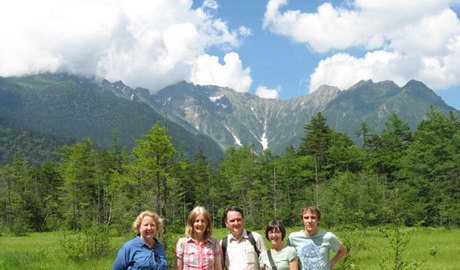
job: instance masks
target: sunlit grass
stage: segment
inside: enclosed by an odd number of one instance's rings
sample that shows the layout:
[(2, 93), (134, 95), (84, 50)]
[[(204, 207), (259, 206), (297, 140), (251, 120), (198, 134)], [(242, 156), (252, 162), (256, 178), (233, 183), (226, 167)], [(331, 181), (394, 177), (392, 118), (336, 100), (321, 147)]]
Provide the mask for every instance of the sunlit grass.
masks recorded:
[(21, 237), (7, 236), (4, 235), (0, 237), (0, 269), (6, 269), (11, 270), (18, 269), (44, 269), (48, 270), (67, 269), (71, 270), (76, 269), (110, 269), (116, 255), (116, 251), (121, 244), (125, 241), (122, 237), (112, 239), (113, 251), (114, 255), (110, 257), (78, 263), (73, 262), (67, 258), (63, 252), (62, 247), (59, 242), (64, 240), (61, 232), (52, 232), (50, 233), (32, 233), (26, 236)]
[[(118, 250), (124, 242), (133, 236), (128, 235), (121, 237), (111, 237), (111, 254), (101, 259), (92, 259), (77, 263), (68, 259), (63, 252), (60, 241), (64, 241), (63, 234), (58, 232), (50, 233), (33, 233), (23, 237), (5, 236), (0, 236), (0, 269), (44, 269), (48, 270), (61, 269), (96, 269), (111, 269), (112, 264)], [(403, 236), (408, 242), (403, 254), (403, 260), (422, 263), (417, 269), (431, 269), (450, 270), (457, 269), (460, 264), (459, 248), (460, 229), (430, 228), (403, 228)], [(355, 269), (381, 269), (380, 265), (384, 259), (390, 257), (392, 253), (390, 238), (394, 231), (391, 227), (384, 230), (391, 236), (386, 239), (381, 229), (377, 228), (369, 228), (351, 232), (338, 229), (331, 230), (342, 239), (353, 233), (355, 247), (354, 260), (356, 264)], [(220, 228), (212, 231), (215, 238), (221, 238), (229, 232), (225, 229)], [(181, 235), (176, 233), (168, 243), (168, 252), (172, 252), (175, 242)], [(301, 227), (287, 229), (287, 233), (301, 229)], [(263, 235), (264, 231), (257, 231)], [(355, 239), (358, 234), (360, 239)], [(168, 262), (173, 266), (173, 262)]]

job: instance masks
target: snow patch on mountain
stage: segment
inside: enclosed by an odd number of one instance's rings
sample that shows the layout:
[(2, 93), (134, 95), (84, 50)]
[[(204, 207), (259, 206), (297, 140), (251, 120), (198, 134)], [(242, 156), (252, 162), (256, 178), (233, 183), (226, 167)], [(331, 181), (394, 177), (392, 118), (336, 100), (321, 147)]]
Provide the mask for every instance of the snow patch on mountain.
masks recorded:
[(235, 140), (235, 144), (239, 146), (242, 146), (242, 144), (238, 137), (226, 126), (224, 124), (224, 126), (230, 133), (234, 139)]
[(221, 96), (210, 96), (209, 99), (213, 102), (215, 102), (223, 97), (223, 95), (219, 95)]
[(262, 144), (263, 150), (269, 149), (268, 148), (268, 140), (266, 136), (267, 130), (267, 120), (265, 120), (264, 125), (263, 131), (264, 129), (264, 131), (262, 135), (261, 140), (258, 141)]

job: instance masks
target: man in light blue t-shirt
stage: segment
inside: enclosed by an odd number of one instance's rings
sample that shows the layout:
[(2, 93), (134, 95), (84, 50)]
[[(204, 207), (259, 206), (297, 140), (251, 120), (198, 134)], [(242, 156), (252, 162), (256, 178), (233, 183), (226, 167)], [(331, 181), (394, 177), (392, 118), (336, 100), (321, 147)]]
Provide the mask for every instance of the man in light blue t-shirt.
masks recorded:
[[(321, 214), (319, 208), (315, 206), (308, 206), (301, 209), (300, 216), (301, 220), (304, 226), (304, 230), (298, 232), (294, 232), (289, 235), (287, 242), (287, 246), (292, 246), (296, 249), (299, 260), (299, 270), (329, 270), (346, 255), (347, 251), (346, 247), (342, 243), (333, 233), (329, 232), (319, 231), (318, 227)], [(335, 256), (331, 259), (328, 257), (331, 249), (335, 251)]]

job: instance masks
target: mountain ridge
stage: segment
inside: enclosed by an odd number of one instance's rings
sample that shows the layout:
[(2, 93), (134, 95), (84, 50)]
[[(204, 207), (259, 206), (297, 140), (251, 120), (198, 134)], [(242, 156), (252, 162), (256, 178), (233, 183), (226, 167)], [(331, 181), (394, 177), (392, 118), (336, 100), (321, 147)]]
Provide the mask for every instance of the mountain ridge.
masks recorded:
[[(138, 97), (126, 98), (127, 86), (120, 82), (112, 84), (105, 80), (60, 73), (54, 74), (44, 74), (18, 77), (0, 78), (0, 114), (3, 120), (12, 124), (18, 128), (46, 135), (76, 140), (90, 138), (93, 143), (99, 147), (107, 148), (111, 147), (115, 134), (119, 137), (121, 147), (132, 148), (139, 139), (157, 122), (165, 124), (166, 118), (144, 102), (140, 102)], [(173, 145), (184, 152), (189, 158), (193, 158), (200, 150), (212, 159), (217, 160), (223, 157), (223, 151), (214, 141), (203, 134), (191, 134), (175, 122), (167, 121), (168, 132), (171, 136)]]
[[(179, 122), (183, 122), (215, 139), (224, 148), (241, 144), (254, 146), (257, 150), (269, 148), (276, 153), (280, 153), (289, 145), (297, 146), (304, 134), (304, 127), (316, 113), (321, 112), (325, 115), (331, 128), (347, 134), (357, 142), (357, 138), (354, 132), (362, 121), (366, 122), (378, 131), (383, 129), (385, 120), (393, 113), (397, 113), (414, 128), (421, 121), (431, 105), (444, 112), (452, 110), (459, 114), (458, 111), (444, 103), (441, 98), (421, 82), (413, 80), (400, 87), (391, 81), (384, 81), (375, 83), (371, 80), (362, 80), (346, 90), (341, 90), (337, 87), (324, 85), (310, 94), (285, 100), (264, 99), (245, 93), (239, 93), (231, 89), (214, 86), (205, 86), (195, 85), (183, 82), (167, 87), (151, 95), (149, 101), (152, 106), (177, 117)], [(209, 105), (211, 101), (223, 108)]]
[[(459, 116), (459, 111), (445, 104), (443, 100), (420, 81), (410, 80), (402, 88), (391, 81), (374, 82), (370, 80), (362, 80), (345, 91), (333, 86), (323, 85), (308, 95), (296, 97), (287, 100), (265, 99), (246, 93), (240, 93), (225, 87), (195, 85), (183, 81), (166, 87), (153, 94), (146, 88), (131, 88), (120, 81), (113, 82), (93, 77), (89, 78), (68, 74), (57, 73), (18, 77), (0, 78), (0, 112), (4, 119), (19, 127), (66, 138), (92, 138), (96, 144), (108, 146), (109, 138), (108, 131), (118, 128), (124, 144), (132, 147), (135, 141), (150, 128), (155, 121), (163, 122), (168, 118), (168, 128), (173, 136), (173, 142), (176, 148), (186, 145), (188, 153), (195, 153), (205, 145), (206, 154), (218, 158), (223, 156), (223, 150), (231, 146), (248, 145), (258, 151), (269, 149), (276, 154), (280, 154), (288, 145), (297, 146), (304, 135), (304, 127), (314, 115), (320, 112), (327, 118), (328, 125), (335, 130), (345, 133), (357, 142), (355, 131), (363, 121), (378, 132), (383, 129), (385, 121), (392, 113), (396, 113), (414, 129), (431, 106), (443, 112), (454, 110)], [(84, 129), (75, 130), (68, 126), (69, 122)], [(90, 137), (85, 129), (94, 131)]]

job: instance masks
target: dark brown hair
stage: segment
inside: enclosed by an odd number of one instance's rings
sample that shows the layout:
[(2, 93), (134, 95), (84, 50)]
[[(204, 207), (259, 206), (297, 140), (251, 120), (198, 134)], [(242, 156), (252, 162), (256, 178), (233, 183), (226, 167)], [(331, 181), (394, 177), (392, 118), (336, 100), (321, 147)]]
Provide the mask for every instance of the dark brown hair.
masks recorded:
[(238, 207), (234, 206), (231, 206), (227, 208), (224, 212), (222, 219), (222, 224), (224, 228), (227, 220), (227, 215), (229, 211), (235, 211), (240, 213), (243, 219), (244, 219), (244, 217), (243, 210)]
[(270, 231), (271, 231), (274, 229), (278, 229), (282, 234), (282, 240), (284, 240), (286, 233), (286, 231), (284, 225), (280, 222), (276, 220), (273, 220), (269, 222), (265, 229), (265, 235), (267, 239), (269, 239), (268, 235)]

